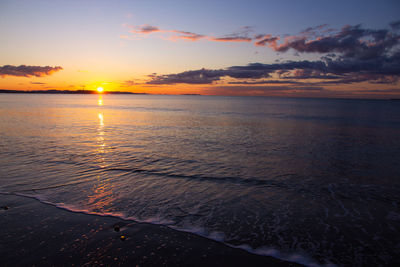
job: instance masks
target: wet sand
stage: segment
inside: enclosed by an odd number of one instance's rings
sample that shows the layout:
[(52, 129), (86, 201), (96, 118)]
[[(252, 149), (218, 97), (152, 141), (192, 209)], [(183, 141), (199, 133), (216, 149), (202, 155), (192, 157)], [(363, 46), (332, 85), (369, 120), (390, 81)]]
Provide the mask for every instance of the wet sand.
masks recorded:
[(255, 255), (240, 249), (232, 248), (224, 244), (189, 233), (177, 231), (164, 226), (128, 221), (113, 217), (102, 216), (71, 212), (38, 201), (30, 198), (11, 195), (0, 195), (0, 261), (0, 266), (83, 266), (87, 265), (142, 266), (282, 266), (301, 266), (294, 263), (285, 262), (271, 257)]

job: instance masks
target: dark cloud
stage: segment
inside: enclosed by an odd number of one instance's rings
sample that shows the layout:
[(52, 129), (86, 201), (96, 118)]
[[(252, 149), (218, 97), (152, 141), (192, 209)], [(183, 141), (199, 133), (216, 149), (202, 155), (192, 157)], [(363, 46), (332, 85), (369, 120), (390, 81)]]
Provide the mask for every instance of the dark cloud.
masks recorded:
[(320, 85), (339, 84), (351, 84), (355, 83), (368, 82), (374, 84), (395, 84), (398, 82), (399, 78), (398, 76), (384, 76), (380, 75), (372, 74), (354, 73), (356, 74), (344, 76), (342, 78), (333, 80), (325, 80), (317, 83)]
[(241, 85), (253, 85), (270, 84), (298, 84), (305, 85), (305, 83), (297, 81), (287, 80), (260, 80), (256, 81), (238, 81), (228, 82), (228, 84)]
[(222, 76), (226, 76), (223, 74), (224, 70), (217, 70), (201, 69), (199, 70), (187, 71), (175, 74), (162, 75), (158, 75), (154, 74), (148, 76), (152, 79), (146, 84), (174, 84), (178, 83), (195, 84), (209, 84), (215, 81), (218, 81)]
[(16, 66), (9, 65), (5, 65), (0, 67), (0, 76), (4, 77), (5, 76), (10, 76), (29, 77), (33, 76), (40, 77), (50, 75), (55, 72), (62, 70), (62, 67), (58, 66), (54, 67), (46, 66), (28, 66), (24, 65)]
[(174, 84), (178, 83), (195, 84), (210, 84), (221, 79), (223, 77), (229, 77), (239, 79), (253, 79), (266, 78), (270, 76), (270, 70), (262, 69), (251, 69), (242, 68), (239, 66), (235, 66), (225, 69), (209, 70), (211, 69), (204, 69), (187, 71), (175, 74), (159, 75), (153, 74), (148, 76), (152, 79), (146, 84)]
[[(248, 73), (273, 73), (279, 71), (289, 71), (297, 69), (310, 69), (323, 72), (327, 72), (327, 67), (324, 61), (312, 61), (304, 60), (302, 61), (290, 61), (279, 63), (268, 64), (256, 63), (251, 63), (247, 65), (243, 66), (233, 66), (228, 68), (228, 70), (233, 71), (240, 71)], [(265, 76), (257, 77), (251, 77), (254, 78), (260, 78)]]
[(294, 71), (290, 72), (285, 70), (281, 70), (279, 71), (281, 75), (279, 77), (283, 79), (333, 79), (337, 79), (341, 78), (341, 76), (333, 75), (328, 75), (324, 73), (319, 70), (309, 69), (295, 69)]
[(326, 80), (324, 84), (344, 84), (367, 81), (371, 81), (377, 83), (393, 83), (397, 82), (400, 75), (400, 53), (389, 57), (384, 57), (368, 60), (348, 59), (350, 60), (339, 59), (335, 60), (330, 58), (324, 60), (312, 61), (302, 60), (304, 61), (291, 61), (271, 64), (253, 63), (243, 66), (232, 66), (225, 69), (219, 69), (215, 70), (205, 69), (187, 71), (175, 74), (157, 75), (148, 76), (152, 79), (147, 84), (174, 84), (178, 83), (195, 84), (210, 84), (224, 77), (228, 77), (238, 79), (262, 79), (269, 78), (274, 74), (279, 76), (282, 80), (287, 79), (294, 79), (298, 80), (309, 79), (317, 79)]
[(255, 38), (259, 40), (255, 42), (256, 47), (257, 46), (265, 46), (266, 44), (273, 43), (279, 40), (279, 37), (273, 37), (273, 36), (269, 34), (267, 35), (259, 35)]
[[(363, 60), (372, 59), (385, 54), (389, 54), (398, 49), (400, 36), (393, 31), (386, 29), (375, 30), (362, 28), (361, 25), (343, 27), (340, 31), (334, 33), (325, 31), (317, 32), (324, 25), (308, 29), (299, 35), (285, 37), (283, 43), (278, 44), (280, 37), (276, 36), (266, 35), (260, 40), (254, 43), (259, 46), (268, 46), (278, 52), (285, 52), (291, 49), (301, 53), (339, 53), (342, 58), (351, 58)], [(391, 27), (397, 27), (398, 22), (394, 22)]]
[[(400, 22), (392, 22), (391, 29), (365, 29), (360, 25), (346, 26), (338, 31), (328, 28), (326, 24), (308, 28), (296, 36), (286, 36), (282, 42), (279, 36), (273, 36), (269, 34), (255, 35), (253, 39), (248, 36), (253, 29), (247, 28), (240, 32), (223, 37), (207, 37), (200, 34), (200, 37), (215, 41), (247, 41), (256, 40), (255, 45), (260, 46), (268, 46), (278, 52), (285, 52), (291, 49), (298, 53), (321, 53), (320, 59), (313, 61), (304, 60), (283, 62), (279, 61), (271, 64), (253, 63), (242, 66), (233, 66), (222, 69), (203, 69), (186, 71), (179, 73), (162, 75), (152, 74), (147, 84), (176, 84), (180, 83), (191, 84), (213, 84), (227, 77), (226, 84), (245, 85), (269, 85), (273, 84), (292, 85), (296, 87), (303, 86), (320, 86), (368, 82), (372, 84), (397, 84), (400, 77), (400, 35), (393, 29), (400, 26)], [(194, 33), (174, 31), (189, 36)]]

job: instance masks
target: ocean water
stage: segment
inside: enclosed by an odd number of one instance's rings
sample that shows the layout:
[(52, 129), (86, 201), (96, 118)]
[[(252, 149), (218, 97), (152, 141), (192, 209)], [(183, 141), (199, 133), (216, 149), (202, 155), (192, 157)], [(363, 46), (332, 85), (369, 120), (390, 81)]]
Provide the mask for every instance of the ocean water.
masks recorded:
[(73, 211), (116, 216), (140, 221), (166, 225), (177, 230), (191, 232), (259, 254), (272, 256), (309, 265), (372, 266), (399, 264), (400, 237), (400, 102), (385, 100), (292, 99), (288, 98), (131, 95), (62, 95), (0, 94), (0, 192), (29, 196)]

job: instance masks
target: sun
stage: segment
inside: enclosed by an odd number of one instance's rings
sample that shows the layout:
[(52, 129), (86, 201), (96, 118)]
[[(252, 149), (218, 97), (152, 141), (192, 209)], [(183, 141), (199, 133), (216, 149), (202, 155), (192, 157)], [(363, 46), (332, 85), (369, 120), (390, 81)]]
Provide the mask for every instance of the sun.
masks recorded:
[(98, 93), (101, 93), (105, 90), (101, 87), (98, 87), (97, 90)]

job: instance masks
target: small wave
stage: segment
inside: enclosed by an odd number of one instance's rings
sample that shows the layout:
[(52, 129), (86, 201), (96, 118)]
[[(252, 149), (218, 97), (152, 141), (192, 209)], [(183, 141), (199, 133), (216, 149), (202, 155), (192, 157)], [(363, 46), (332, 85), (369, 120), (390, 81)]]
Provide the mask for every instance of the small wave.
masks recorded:
[(118, 171), (136, 173), (143, 173), (149, 175), (157, 176), (161, 176), (171, 178), (191, 180), (202, 181), (209, 181), (219, 183), (229, 183), (245, 185), (254, 186), (261, 186), (274, 187), (287, 188), (288, 186), (286, 184), (274, 181), (263, 180), (259, 179), (251, 178), (232, 177), (228, 176), (221, 177), (203, 176), (190, 175), (167, 173), (154, 171), (142, 169), (126, 168), (107, 168), (103, 171)]
[(231, 247), (242, 249), (250, 253), (259, 255), (264, 256), (269, 256), (289, 262), (292, 262), (301, 264), (310, 267), (318, 267), (322, 266), (329, 267), (334, 267), (338, 266), (332, 263), (320, 264), (311, 258), (305, 255), (301, 254), (292, 253), (292, 254), (283, 253), (276, 249), (267, 247), (252, 248), (252, 247), (246, 244), (241, 245), (237, 246), (226, 244)]
[(288, 262), (292, 262), (311, 267), (317, 267), (322, 266), (331, 267), (335, 267), (336, 265), (332, 263), (320, 264), (310, 257), (299, 253), (285, 253), (273, 248), (262, 246), (264, 247), (253, 248), (247, 244), (235, 245), (225, 242), (225, 237), (223, 233), (217, 232), (210, 232), (205, 229), (206, 228), (193, 226), (179, 227), (172, 225), (173, 222), (161, 219), (162, 218), (150, 218), (143, 220), (130, 216), (126, 216), (122, 213), (114, 212), (95, 212), (63, 203), (54, 203), (47, 200), (45, 196), (41, 195), (32, 195), (20, 193), (14, 193), (0, 192), (0, 194), (21, 196), (31, 198), (37, 200), (42, 203), (53, 206), (57, 208), (71, 212), (106, 217), (112, 217), (124, 220), (131, 221), (138, 223), (146, 223), (148, 224), (164, 226), (177, 231), (194, 234), (226, 245), (230, 247), (244, 250), (252, 254), (263, 256), (268, 256)]

